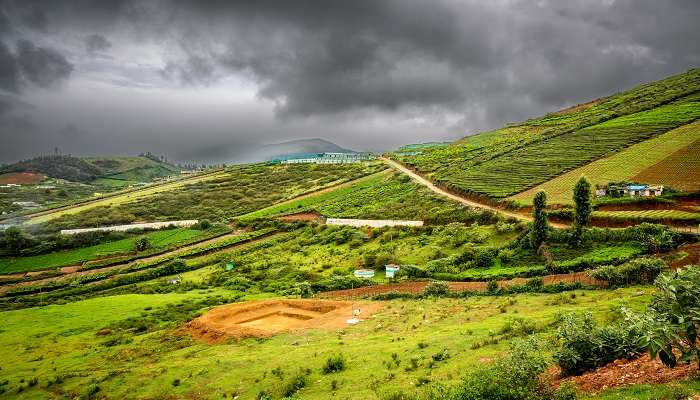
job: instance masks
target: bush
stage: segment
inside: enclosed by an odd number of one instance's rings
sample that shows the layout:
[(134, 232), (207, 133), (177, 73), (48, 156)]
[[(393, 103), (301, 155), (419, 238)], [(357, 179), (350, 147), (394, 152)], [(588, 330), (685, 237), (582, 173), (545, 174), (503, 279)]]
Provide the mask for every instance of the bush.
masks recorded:
[(528, 400), (532, 399), (553, 400), (560, 398), (565, 399), (569, 397), (559, 397), (558, 391), (554, 391), (549, 382), (541, 377), (546, 370), (550, 360), (543, 351), (541, 343), (533, 338), (518, 340), (513, 343), (511, 350), (507, 355), (486, 366), (478, 368), (464, 378), (461, 384), (455, 387), (436, 386), (428, 394), (428, 399), (469, 400)]
[(141, 237), (134, 242), (135, 250), (138, 252), (144, 251), (150, 248), (151, 248), (151, 244), (150, 240), (146, 237)]
[(346, 368), (344, 356), (342, 354), (338, 354), (328, 358), (321, 371), (325, 374), (333, 373), (342, 371)]
[(642, 334), (637, 327), (624, 323), (620, 323), (598, 327), (591, 313), (587, 312), (582, 316), (571, 314), (565, 315), (557, 331), (557, 336), (561, 344), (561, 348), (555, 356), (564, 376), (579, 375), (587, 371), (593, 370), (619, 358), (631, 359), (643, 353), (643, 347), (639, 342)]
[(424, 296), (433, 297), (439, 297), (447, 295), (449, 291), (449, 286), (448, 282), (442, 281), (431, 281), (426, 287), (423, 292)]
[(304, 388), (307, 384), (307, 379), (305, 375), (301, 372), (299, 372), (291, 378), (291, 381), (287, 382), (283, 390), (283, 397), (290, 397), (297, 393), (300, 389)]
[(618, 286), (634, 284), (643, 284), (653, 282), (656, 278), (666, 267), (665, 262), (659, 258), (651, 257), (645, 257), (630, 261), (618, 266), (604, 266), (590, 272), (590, 276), (599, 280), (605, 281), (611, 286)]
[[(669, 367), (673, 367), (679, 362), (696, 362), (700, 369), (700, 349), (697, 342), (700, 329), (700, 302), (700, 266), (692, 266), (680, 271), (664, 273), (657, 278), (656, 285), (659, 290), (653, 297), (652, 304), (646, 313), (631, 324), (644, 332), (641, 341), (648, 349), (653, 359), (658, 355), (662, 362)], [(680, 354), (678, 358), (675, 353)]]

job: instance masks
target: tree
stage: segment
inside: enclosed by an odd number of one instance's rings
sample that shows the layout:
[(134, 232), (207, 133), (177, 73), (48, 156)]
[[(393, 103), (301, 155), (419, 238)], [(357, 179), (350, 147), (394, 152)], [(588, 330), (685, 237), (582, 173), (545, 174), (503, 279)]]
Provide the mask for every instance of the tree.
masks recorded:
[(582, 176), (577, 182), (573, 190), (574, 210), (574, 219), (573, 228), (572, 243), (577, 246), (581, 244), (583, 233), (583, 229), (590, 221), (592, 211), (591, 190), (591, 184), (585, 176)]
[(6, 248), (14, 254), (19, 254), (20, 252), (25, 246), (27, 242), (27, 239), (19, 228), (15, 226), (11, 226), (4, 231), (4, 239)]
[(546, 205), (546, 193), (543, 191), (539, 191), (535, 196), (533, 202), (534, 208), (533, 213), (534, 219), (530, 236), (531, 244), (535, 250), (539, 249), (542, 243), (546, 241), (549, 228), (545, 209)]
[(149, 239), (146, 237), (141, 237), (135, 241), (135, 248), (138, 252), (147, 250), (147, 249), (151, 248), (151, 244)]

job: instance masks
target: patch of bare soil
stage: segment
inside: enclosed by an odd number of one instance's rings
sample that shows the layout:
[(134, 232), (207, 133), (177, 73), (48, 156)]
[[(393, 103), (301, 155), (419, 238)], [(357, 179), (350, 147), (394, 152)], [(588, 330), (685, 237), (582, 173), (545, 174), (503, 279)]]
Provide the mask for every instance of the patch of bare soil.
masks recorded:
[(311, 329), (340, 329), (349, 326), (347, 321), (353, 318), (353, 307), (360, 310), (359, 319), (365, 319), (369, 317), (381, 307), (381, 303), (317, 300), (287, 299), (281, 299), (230, 304), (214, 308), (186, 325), (186, 329), (195, 337), (209, 343), (219, 343), (229, 338), (240, 339), (250, 337), (267, 337), (284, 332)]
[(683, 253), (688, 254), (684, 257), (671, 262), (671, 268), (675, 269), (687, 266), (688, 265), (700, 265), (700, 242), (697, 243), (687, 244), (681, 246), (677, 249), (675, 253)]
[[(652, 360), (648, 353), (633, 360), (617, 360), (594, 371), (588, 372), (580, 376), (561, 378), (555, 378), (553, 384), (557, 386), (564, 382), (571, 382), (577, 385), (581, 391), (596, 393), (609, 388), (639, 384), (660, 384), (696, 376), (700, 374), (696, 363), (678, 365), (674, 368), (669, 368), (664, 365), (658, 359)], [(551, 376), (557, 376), (559, 372), (558, 368), (550, 370)]]
[(313, 212), (303, 212), (292, 214), (282, 216), (275, 218), (278, 220), (287, 222), (302, 221), (306, 222), (311, 221), (323, 221), (324, 217), (320, 213), (312, 211)]
[(30, 172), (12, 172), (10, 173), (0, 174), (0, 184), (35, 184), (40, 182), (46, 178), (46, 176), (42, 174)]

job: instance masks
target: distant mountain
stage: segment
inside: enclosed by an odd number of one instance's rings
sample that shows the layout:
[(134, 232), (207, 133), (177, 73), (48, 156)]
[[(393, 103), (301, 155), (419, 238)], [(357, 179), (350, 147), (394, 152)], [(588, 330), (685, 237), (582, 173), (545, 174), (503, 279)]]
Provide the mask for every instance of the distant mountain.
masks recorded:
[(304, 139), (290, 141), (274, 144), (263, 145), (257, 150), (253, 152), (248, 162), (257, 162), (268, 161), (279, 158), (291, 157), (314, 153), (325, 153), (329, 152), (346, 153), (355, 153), (356, 151), (347, 149), (327, 140), (318, 138)]

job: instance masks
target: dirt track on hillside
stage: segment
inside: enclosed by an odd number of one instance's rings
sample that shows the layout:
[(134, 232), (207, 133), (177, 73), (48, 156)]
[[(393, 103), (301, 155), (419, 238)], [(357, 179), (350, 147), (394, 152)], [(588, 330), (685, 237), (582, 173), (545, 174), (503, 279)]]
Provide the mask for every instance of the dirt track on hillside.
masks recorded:
[[(465, 197), (451, 192), (441, 188), (419, 174), (399, 163), (385, 157), (380, 157), (381, 160), (389, 165), (393, 168), (407, 175), (417, 182), (423, 185), (433, 192), (468, 206), (487, 210), (509, 217), (528, 222), (534, 219), (528, 214), (523, 214), (516, 212), (506, 210), (489, 205), (477, 202)], [(568, 228), (567, 224), (550, 221), (550, 225), (556, 228)]]

